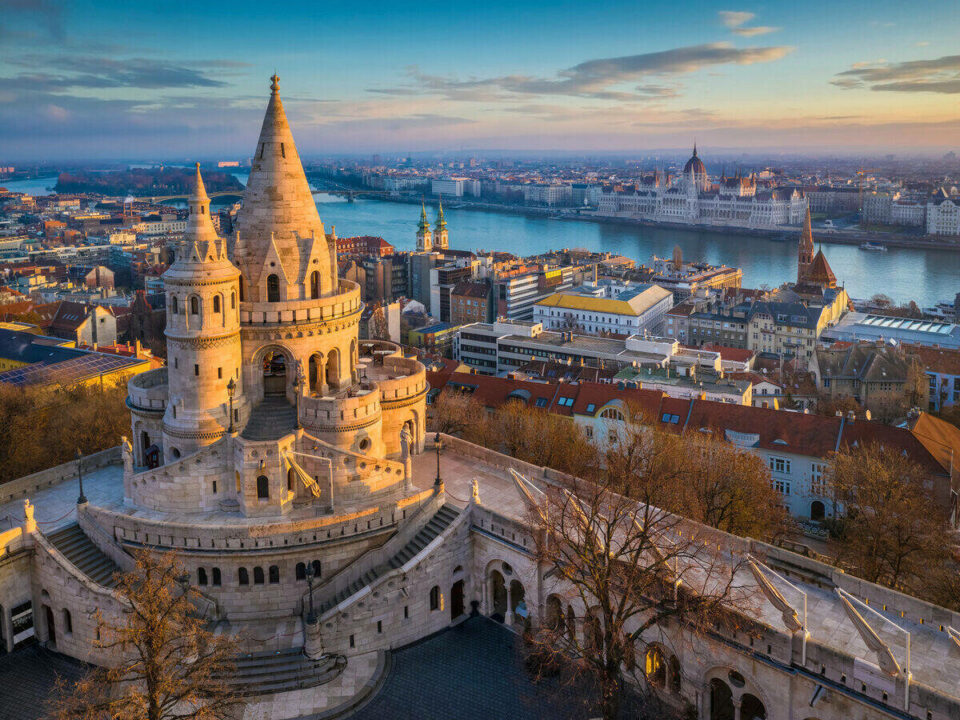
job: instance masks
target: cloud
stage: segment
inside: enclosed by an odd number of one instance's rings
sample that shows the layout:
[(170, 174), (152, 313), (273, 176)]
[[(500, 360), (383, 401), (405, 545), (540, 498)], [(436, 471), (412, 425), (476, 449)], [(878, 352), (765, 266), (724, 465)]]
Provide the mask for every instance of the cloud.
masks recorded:
[(751, 37), (764, 35), (780, 31), (782, 28), (778, 27), (764, 26), (755, 26), (753, 27), (743, 27), (733, 28), (731, 32), (744, 37)]
[[(27, 55), (8, 61), (10, 65), (34, 68), (34, 72), (22, 73), (14, 79), (36, 89), (52, 91), (64, 91), (83, 88), (129, 88), (152, 89), (183, 88), (213, 88), (227, 85), (220, 77), (230, 74), (233, 69), (243, 66), (231, 61), (217, 60), (195, 63), (190, 67), (167, 61), (144, 58), (111, 59), (86, 55), (67, 55), (45, 56)], [(211, 71), (215, 71), (218, 77), (213, 77)], [(209, 68), (200, 70), (196, 66)]]
[(856, 64), (849, 70), (837, 74), (831, 82), (836, 86), (847, 89), (867, 88), (873, 91), (904, 92), (930, 92), (942, 94), (960, 94), (960, 55), (952, 55), (930, 60), (911, 61), (892, 64), (880, 63), (868, 65)]
[(36, 37), (35, 32), (26, 30), (12, 30), (7, 25), (15, 25), (21, 28), (28, 27), (41, 29), (46, 39), (61, 42), (65, 39), (62, 4), (53, 0), (0, 0), (0, 15), (4, 20), (4, 26), (0, 27), (0, 41), (15, 40), (25, 41)]
[(753, 19), (756, 13), (740, 11), (721, 11), (717, 13), (724, 25), (729, 28), (736, 28), (741, 26)]
[(692, 73), (704, 68), (729, 64), (746, 65), (777, 60), (794, 50), (786, 46), (738, 48), (729, 43), (720, 42), (676, 48), (670, 50), (610, 58), (588, 60), (559, 72), (553, 77), (538, 77), (522, 75), (464, 79), (423, 74), (416, 66), (407, 70), (413, 84), (394, 88), (372, 88), (370, 92), (395, 96), (438, 95), (450, 100), (480, 102), (513, 101), (520, 95), (567, 96), (598, 100), (629, 101), (670, 98), (677, 95), (677, 89), (662, 82), (643, 82), (651, 78), (661, 78)]

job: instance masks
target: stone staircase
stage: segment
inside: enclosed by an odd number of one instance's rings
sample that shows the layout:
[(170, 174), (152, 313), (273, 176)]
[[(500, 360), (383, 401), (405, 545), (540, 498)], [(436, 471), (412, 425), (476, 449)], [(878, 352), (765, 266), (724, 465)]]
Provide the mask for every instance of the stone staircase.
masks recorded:
[(100, 585), (109, 588), (115, 587), (116, 583), (113, 576), (120, 569), (115, 562), (100, 550), (83, 531), (78, 524), (74, 523), (47, 536), (48, 540), (82, 573)]
[(439, 509), (425, 526), (395, 555), (386, 562), (368, 571), (355, 581), (319, 606), (318, 615), (322, 616), (326, 612), (388, 572), (401, 567), (425, 547), (454, 521), (460, 515), (460, 510), (446, 503)]
[(293, 431), (296, 425), (296, 408), (289, 404), (285, 398), (279, 397), (268, 397), (255, 406), (241, 435), (245, 440), (260, 441), (276, 440)]
[(284, 692), (317, 686), (333, 680), (340, 674), (346, 665), (346, 658), (339, 656), (328, 656), (315, 660), (308, 659), (303, 653), (302, 648), (290, 648), (278, 651), (244, 654), (234, 658), (234, 671), (222, 678), (240, 695), (255, 695)]

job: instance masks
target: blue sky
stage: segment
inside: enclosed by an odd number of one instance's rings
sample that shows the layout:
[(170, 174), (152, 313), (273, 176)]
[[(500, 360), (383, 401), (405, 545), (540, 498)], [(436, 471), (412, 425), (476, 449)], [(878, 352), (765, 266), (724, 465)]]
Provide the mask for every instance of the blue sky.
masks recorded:
[(302, 154), (480, 149), (641, 151), (687, 147), (695, 135), (702, 146), (727, 150), (939, 151), (960, 145), (960, 2), (933, 0), (920, 5), (897, 2), (661, 2), (360, 3), (290, 2), (57, 2), (53, 0), (0, 0), (0, 160), (246, 156), (254, 142), (274, 69)]

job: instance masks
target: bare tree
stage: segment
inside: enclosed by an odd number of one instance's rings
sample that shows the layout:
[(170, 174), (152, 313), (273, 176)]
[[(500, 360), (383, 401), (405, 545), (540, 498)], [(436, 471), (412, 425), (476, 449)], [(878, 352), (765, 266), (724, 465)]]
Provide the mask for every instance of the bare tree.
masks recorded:
[(952, 607), (960, 607), (960, 599), (956, 593), (957, 569), (951, 557), (951, 532), (945, 510), (937, 504), (927, 488), (928, 474), (923, 468), (893, 448), (884, 448), (876, 444), (868, 444), (837, 454), (829, 471), (829, 477), (843, 515), (834, 524), (838, 560), (864, 579), (889, 586)]
[(496, 413), (494, 421), (499, 433), (502, 449), (508, 454), (521, 460), (541, 466), (548, 467), (580, 477), (591, 477), (597, 472), (600, 458), (596, 445), (589, 440), (582, 429), (570, 418), (548, 412), (543, 409), (532, 407), (518, 400), (513, 400), (500, 407)]
[(123, 615), (120, 622), (108, 622), (99, 609), (96, 616), (98, 631), (97, 648), (115, 653), (119, 661), (114, 666), (96, 669), (74, 685), (60, 685), (50, 716), (56, 720), (100, 720), (107, 717), (125, 720), (219, 720), (233, 717), (244, 703), (227, 682), (233, 670), (232, 659), (237, 653), (235, 639), (213, 634), (197, 611), (200, 594), (182, 582), (184, 570), (172, 552), (155, 558), (145, 551), (136, 551), (136, 569), (118, 576), (117, 591), (120, 597)]
[(478, 426), (485, 422), (485, 409), (470, 394), (447, 388), (436, 396), (430, 407), (430, 427), (432, 431), (465, 437), (467, 439), (466, 435), (477, 430)]
[[(637, 655), (656, 658), (656, 646), (647, 644), (665, 624), (684, 628), (684, 633), (695, 635), (715, 622), (729, 622), (729, 609), (737, 593), (736, 569), (716, 551), (717, 541), (707, 542), (712, 531), (659, 508), (659, 486), (654, 482), (635, 483), (631, 498), (621, 493), (621, 479), (608, 476), (595, 483), (575, 479), (567, 488), (549, 490), (530, 515), (537, 530), (536, 555), (554, 586), (547, 589), (546, 616), (540, 630), (529, 637), (535, 652), (541, 657), (579, 658), (574, 667), (590, 677), (598, 692), (597, 701), (606, 720), (617, 718), (624, 700), (628, 674), (639, 672)], [(641, 688), (657, 687), (658, 679), (649, 675), (639, 684)], [(586, 613), (575, 619), (574, 603)]]

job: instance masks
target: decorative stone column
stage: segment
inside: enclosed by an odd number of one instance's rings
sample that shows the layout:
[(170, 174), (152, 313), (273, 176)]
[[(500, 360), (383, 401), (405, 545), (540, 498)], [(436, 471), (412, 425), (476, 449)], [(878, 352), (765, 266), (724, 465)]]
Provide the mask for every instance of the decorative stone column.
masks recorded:
[(511, 584), (505, 577), (505, 586), (507, 595), (506, 602), (506, 609), (504, 617), (504, 624), (512, 628), (514, 621), (514, 615), (512, 607), (512, 599)]
[(320, 629), (321, 625), (319, 617), (314, 616), (312, 617), (308, 615), (304, 622), (304, 653), (307, 658), (315, 660), (321, 657), (324, 653)]
[(482, 615), (487, 616), (490, 614), (490, 605), (488, 597), (488, 582), (486, 577), (480, 582), (481, 596), (481, 605), (480, 610)]
[(732, 701), (734, 709), (734, 720), (741, 720), (741, 705), (742, 701), (741, 698), (733, 698)]

